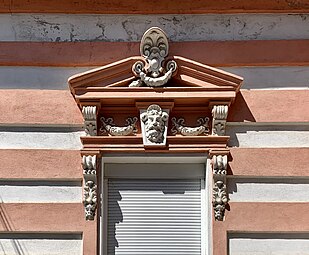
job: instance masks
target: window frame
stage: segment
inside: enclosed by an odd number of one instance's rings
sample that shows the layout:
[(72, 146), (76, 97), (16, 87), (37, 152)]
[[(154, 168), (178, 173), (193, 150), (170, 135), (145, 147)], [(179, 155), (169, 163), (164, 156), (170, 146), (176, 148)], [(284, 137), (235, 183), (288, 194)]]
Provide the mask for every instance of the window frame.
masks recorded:
[[(107, 217), (108, 211), (108, 201), (107, 197), (108, 191), (108, 178), (105, 178), (104, 165), (109, 163), (118, 164), (156, 164), (160, 163), (175, 164), (179, 163), (200, 164), (205, 164), (204, 174), (204, 178), (201, 179), (201, 255), (211, 255), (213, 250), (212, 219), (212, 175), (211, 160), (208, 154), (202, 155), (161, 155), (146, 155), (138, 156), (134, 155), (130, 156), (126, 155), (114, 155), (102, 157), (101, 164), (101, 176), (100, 180), (101, 186), (101, 190), (100, 197), (102, 202), (101, 205), (101, 212), (99, 216), (99, 255), (109, 255), (107, 249), (108, 221)], [(143, 177), (134, 177), (135, 179), (144, 178)], [(170, 179), (175, 179), (178, 177), (173, 177)], [(117, 177), (120, 178), (129, 178), (127, 177)], [(145, 177), (147, 178), (147, 173), (145, 173)]]

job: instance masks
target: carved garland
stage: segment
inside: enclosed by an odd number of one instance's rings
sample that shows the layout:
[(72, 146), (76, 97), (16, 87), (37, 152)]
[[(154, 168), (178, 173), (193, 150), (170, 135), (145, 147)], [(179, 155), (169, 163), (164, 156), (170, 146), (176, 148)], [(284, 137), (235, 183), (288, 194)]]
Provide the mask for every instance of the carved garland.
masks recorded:
[(96, 167), (96, 156), (94, 155), (87, 155), (89, 156), (84, 155), (82, 158), (83, 173), (84, 181), (84, 192), (83, 201), (85, 212), (85, 216), (86, 220), (94, 220), (95, 212), (96, 214), (97, 202), (97, 179), (96, 172), (97, 174)]
[(174, 116), (171, 120), (173, 124), (173, 126), (171, 130), (171, 133), (175, 135), (175, 134), (179, 133), (183, 135), (184, 136), (197, 136), (203, 134), (208, 135), (209, 133), (209, 124), (208, 126), (209, 118), (207, 117), (198, 119), (197, 122), (199, 126), (197, 127), (189, 127), (185, 126), (185, 120), (182, 118), (176, 119)]
[(115, 126), (113, 118), (105, 118), (103, 117), (101, 118), (102, 126), (100, 129), (100, 130), (103, 134), (106, 133), (107, 133), (113, 136), (126, 136), (131, 134), (135, 134), (137, 131), (136, 123), (138, 120), (138, 118), (136, 117), (131, 118), (127, 118), (126, 121), (128, 125), (123, 127), (119, 127)]

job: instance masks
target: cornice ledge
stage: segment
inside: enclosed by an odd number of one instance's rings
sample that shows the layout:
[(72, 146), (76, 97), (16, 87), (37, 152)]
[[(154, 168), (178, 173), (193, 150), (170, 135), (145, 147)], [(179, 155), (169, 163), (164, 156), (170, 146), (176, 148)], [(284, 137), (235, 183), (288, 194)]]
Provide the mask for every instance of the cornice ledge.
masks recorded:
[(112, 84), (117, 81), (118, 77), (123, 77), (134, 79), (134, 76), (132, 72), (132, 65), (137, 61), (143, 61), (143, 58), (139, 56), (133, 56), (128, 58), (120, 60), (116, 62), (84, 72), (71, 76), (68, 80), (68, 84), (73, 94), (77, 88), (86, 86), (87, 85), (94, 85), (101, 81), (105, 80), (109, 80)]

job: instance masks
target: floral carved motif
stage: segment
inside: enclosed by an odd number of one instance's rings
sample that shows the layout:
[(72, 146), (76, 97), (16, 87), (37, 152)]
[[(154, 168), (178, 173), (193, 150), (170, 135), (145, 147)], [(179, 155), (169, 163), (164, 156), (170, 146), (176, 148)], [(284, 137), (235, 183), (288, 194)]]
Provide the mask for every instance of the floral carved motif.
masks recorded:
[(228, 111), (228, 106), (226, 105), (217, 105), (213, 107), (212, 112), (213, 119), (212, 126), (212, 135), (216, 135), (221, 136), (225, 135), (226, 119), (227, 119)]
[(227, 163), (227, 155), (215, 155), (212, 157), (213, 177), (214, 182), (213, 191), (213, 200), (214, 214), (215, 220), (222, 221), (224, 218), (225, 209), (228, 202), (228, 195), (226, 189), (226, 185)]
[(226, 190), (226, 184), (222, 181), (219, 180), (214, 183), (213, 192), (213, 200), (214, 214), (215, 220), (220, 221), (222, 221), (224, 218), (224, 214), (226, 205), (228, 201), (228, 198)]
[(86, 220), (94, 220), (95, 213), (97, 206), (97, 186), (94, 181), (90, 180), (89, 180), (85, 182), (84, 187), (84, 197), (83, 201), (85, 209), (85, 216)]
[(177, 69), (177, 63), (173, 60), (167, 62), (165, 66), (163, 63), (168, 54), (168, 41), (166, 35), (160, 28), (154, 27), (146, 31), (142, 38), (140, 48), (140, 53), (144, 58), (146, 63), (139, 61), (134, 64), (132, 69), (134, 74), (140, 79), (132, 82), (129, 86), (132, 87), (139, 87), (144, 85), (151, 87), (157, 87), (162, 86), (168, 82), (172, 76), (172, 75)]
[(84, 119), (84, 129), (87, 136), (96, 136), (97, 134), (97, 114), (96, 116), (97, 111), (96, 106), (83, 106), (82, 111), (82, 112)]
[(108, 132), (107, 133), (113, 136), (124, 136), (132, 134), (135, 134), (137, 131), (136, 122), (137, 124), (138, 119), (137, 117), (129, 118), (126, 119), (126, 121), (128, 125), (123, 127), (119, 127), (115, 126), (113, 119), (114, 118), (105, 118), (103, 117), (101, 118), (102, 126), (100, 129), (101, 132), (104, 133)]
[(97, 191), (96, 164), (96, 156), (88, 155), (89, 156), (84, 155), (82, 158), (83, 173), (84, 181), (84, 192), (83, 201), (85, 212), (85, 216), (86, 220), (94, 220), (94, 218), (97, 206)]
[(141, 116), (142, 125), (143, 137), (144, 138), (151, 143), (158, 144), (163, 144), (166, 138), (168, 120), (169, 116), (167, 112), (163, 111), (159, 105), (157, 105), (153, 104), (148, 107), (146, 112), (142, 113)]
[(185, 126), (185, 120), (182, 118), (176, 119), (174, 116), (171, 120), (173, 124), (173, 126), (171, 130), (172, 134), (176, 134), (179, 133), (185, 136), (197, 136), (203, 134), (208, 135), (209, 133), (209, 124), (208, 126), (209, 118), (207, 117), (198, 119), (197, 122), (199, 126), (197, 127), (189, 127)]

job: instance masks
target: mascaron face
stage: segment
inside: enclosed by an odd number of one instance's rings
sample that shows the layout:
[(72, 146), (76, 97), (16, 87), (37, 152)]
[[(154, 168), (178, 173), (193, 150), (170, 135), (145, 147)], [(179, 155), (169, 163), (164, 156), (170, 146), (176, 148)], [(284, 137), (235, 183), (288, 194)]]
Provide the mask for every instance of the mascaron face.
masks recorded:
[(156, 143), (161, 143), (163, 140), (163, 136), (165, 129), (165, 122), (163, 119), (162, 112), (155, 111), (151, 111), (148, 116), (147, 120), (145, 124), (146, 135), (149, 141)]

